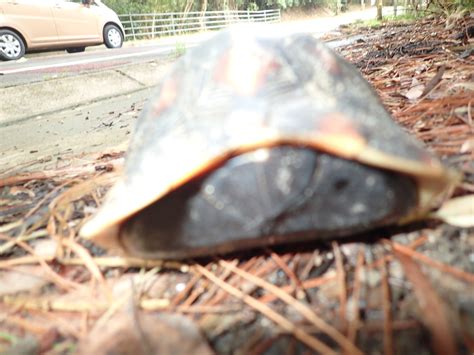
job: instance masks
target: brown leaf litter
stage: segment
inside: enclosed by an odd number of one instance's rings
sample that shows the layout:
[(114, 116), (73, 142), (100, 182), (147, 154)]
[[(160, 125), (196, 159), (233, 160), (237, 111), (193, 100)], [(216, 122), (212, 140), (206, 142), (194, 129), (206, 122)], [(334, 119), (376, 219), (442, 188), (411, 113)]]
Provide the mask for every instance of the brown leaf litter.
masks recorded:
[[(355, 240), (306, 247), (256, 251), (208, 261), (170, 262), (112, 256), (77, 236), (85, 219), (94, 213), (119, 172), (122, 161), (122, 152), (90, 157), (89, 163), (59, 170), (11, 175), (0, 178), (0, 284), (0, 350), (30, 349), (23, 353), (69, 354), (78, 351), (100, 353), (129, 349), (131, 353), (189, 353), (190, 349), (204, 353), (303, 353), (313, 351), (324, 353), (431, 353), (442, 354), (474, 352), (474, 230), (431, 221), (402, 230), (378, 230), (368, 243)], [(379, 29), (356, 29), (365, 38), (342, 49), (341, 54), (358, 66), (394, 117), (405, 129), (419, 138), (448, 164), (462, 171), (465, 177), (454, 195), (463, 196), (474, 192), (473, 94), (474, 65), (472, 55), (464, 54), (472, 45), (472, 38), (457, 37), (469, 19), (461, 17), (447, 30), (442, 18), (429, 18), (412, 23), (386, 24)]]

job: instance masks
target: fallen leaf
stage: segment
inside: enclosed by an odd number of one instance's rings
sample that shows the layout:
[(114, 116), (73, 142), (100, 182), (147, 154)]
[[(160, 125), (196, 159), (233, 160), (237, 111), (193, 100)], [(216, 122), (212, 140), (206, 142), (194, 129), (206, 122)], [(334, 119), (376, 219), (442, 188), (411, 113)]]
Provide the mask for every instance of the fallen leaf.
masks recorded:
[(455, 198), (449, 200), (441, 206), (441, 208), (435, 212), (430, 215), (433, 218), (439, 219), (449, 224), (454, 226), (467, 228), (470, 227), (474, 227), (474, 194), (464, 196)]
[(443, 76), (446, 68), (445, 65), (442, 65), (438, 70), (436, 74), (428, 83), (422, 93), (421, 96), (425, 96), (426, 95), (434, 89), (442, 79)]
[(79, 344), (78, 354), (95, 354), (99, 355), (112, 354), (144, 354), (148, 355), (159, 354), (196, 354), (209, 355), (214, 353), (200, 333), (198, 328), (192, 320), (182, 315), (165, 313), (159, 314), (149, 314), (144, 312), (136, 311), (136, 315), (121, 313), (116, 315), (105, 324), (94, 328), (86, 339)]
[(474, 151), (474, 138), (473, 138), (466, 140), (463, 144), (460, 149), (460, 153), (466, 153)]
[(403, 96), (410, 100), (415, 100), (421, 97), (425, 89), (424, 85), (419, 83), (419, 82), (415, 77), (412, 82), (411, 87)]
[(41, 277), (42, 269), (35, 266), (29, 266), (25, 265), (0, 272), (0, 296), (29, 291), (36, 290), (47, 284), (49, 281), (45, 278)]

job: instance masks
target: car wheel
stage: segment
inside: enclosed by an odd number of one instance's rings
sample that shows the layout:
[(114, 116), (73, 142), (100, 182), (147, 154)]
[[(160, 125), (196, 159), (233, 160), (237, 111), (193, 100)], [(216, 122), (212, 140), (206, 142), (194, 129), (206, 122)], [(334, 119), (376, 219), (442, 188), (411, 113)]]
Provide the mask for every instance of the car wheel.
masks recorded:
[(8, 30), (0, 30), (0, 59), (5, 60), (16, 60), (22, 57), (25, 53), (25, 45), (23, 39), (19, 35), (12, 31)]
[(85, 47), (71, 47), (73, 48), (68, 48), (65, 50), (69, 53), (74, 53), (83, 52), (85, 51)]
[(111, 24), (108, 25), (104, 27), (104, 42), (107, 48), (119, 48), (122, 46), (123, 42), (123, 35), (120, 29), (120, 28), (115, 25)]

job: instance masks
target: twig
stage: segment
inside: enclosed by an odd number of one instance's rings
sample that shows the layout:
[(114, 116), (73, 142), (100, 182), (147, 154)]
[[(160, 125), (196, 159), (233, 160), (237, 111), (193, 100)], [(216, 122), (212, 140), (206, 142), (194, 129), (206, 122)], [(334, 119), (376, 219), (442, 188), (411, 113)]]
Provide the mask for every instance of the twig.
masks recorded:
[(274, 294), (280, 299), (291, 306), (301, 314), (316, 327), (331, 337), (343, 348), (352, 354), (362, 354), (362, 352), (342, 334), (338, 330), (327, 323), (321, 318), (319, 317), (307, 306), (279, 288), (271, 284), (260, 278), (246, 272), (222, 260), (218, 263), (225, 268), (231, 270), (243, 278), (244, 278)]
[(216, 284), (230, 294), (246, 303), (250, 306), (266, 316), (277, 324), (282, 328), (292, 334), (298, 339), (312, 349), (321, 353), (327, 354), (336, 355), (337, 353), (320, 341), (287, 320), (286, 318), (272, 310), (271, 308), (252, 297), (244, 293), (238, 289), (221, 280), (205, 268), (197, 264), (193, 266), (199, 274), (200, 273)]
[(436, 268), (445, 273), (448, 273), (455, 277), (470, 283), (474, 283), (474, 274), (466, 272), (462, 270), (432, 259), (427, 256), (406, 247), (401, 244), (387, 240), (383, 240), (383, 242), (391, 246), (393, 249), (401, 254), (411, 257), (426, 264)]
[(359, 324), (360, 321), (359, 308), (361, 292), (361, 280), (365, 258), (364, 253), (364, 248), (366, 247), (361, 247), (358, 252), (356, 268), (354, 274), (353, 299), (354, 309), (353, 314), (354, 318), (350, 322), (348, 328), (348, 338), (351, 343), (355, 343), (357, 335), (357, 331), (360, 325)]
[(4, 254), (10, 249), (14, 246), (16, 245), (16, 241), (30, 241), (39, 238), (47, 236), (48, 234), (46, 230), (42, 229), (31, 233), (32, 234), (24, 235), (19, 235), (18, 237), (14, 237), (13, 240), (4, 243), (4, 244), (0, 245), (0, 255)]
[[(102, 267), (119, 268), (142, 268), (149, 269), (158, 267), (162, 269), (173, 269), (185, 273), (189, 271), (189, 265), (182, 262), (174, 261), (155, 260), (130, 257), (113, 256), (107, 257), (93, 257), (92, 260), (95, 264)], [(57, 261), (64, 265), (84, 265), (84, 261), (80, 258), (58, 258)]]
[(112, 161), (107, 162), (102, 164), (90, 165), (74, 168), (59, 169), (55, 170), (36, 172), (28, 173), (21, 175), (15, 175), (13, 176), (0, 178), (0, 187), (15, 185), (17, 185), (33, 180), (43, 180), (61, 177), (61, 178), (68, 177), (72, 177), (80, 175), (97, 174), (96, 165), (103, 165), (105, 164), (111, 167), (111, 169), (115, 169), (123, 164), (123, 158), (117, 158)]
[(99, 268), (90, 254), (87, 249), (86, 249), (72, 239), (65, 238), (61, 238), (62, 245), (67, 247), (71, 249), (75, 253), (79, 256), (79, 258), (83, 260), (83, 263), (87, 268), (95, 279), (100, 282), (103, 288), (105, 289), (105, 280)]
[(296, 295), (298, 299), (308, 298), (307, 297), (307, 296), (301, 281), (298, 277), (294, 272), (295, 271), (291, 270), (284, 260), (278, 255), (274, 252), (271, 252), (271, 257), (273, 260), (283, 271), (292, 282), (293, 283), (296, 290)]
[(342, 330), (347, 328), (346, 316), (347, 308), (347, 296), (346, 281), (346, 277), (344, 269), (342, 254), (337, 242), (332, 242), (332, 245), (336, 263), (337, 276), (339, 288), (340, 311), (339, 309)]
[[(30, 253), (32, 258), (35, 259), (35, 262), (40, 264), (45, 271), (45, 273), (50, 279), (53, 282), (59, 287), (65, 290), (76, 289), (84, 287), (79, 284), (69, 280), (62, 277), (58, 274), (47, 264), (46, 259), (40, 256), (36, 255), (35, 251), (26, 243), (19, 240), (15, 240), (15, 243), (29, 253)], [(0, 234), (0, 239), (9, 241), (13, 241), (13, 239), (7, 236)], [(0, 266), (1, 267), (2, 262)]]
[(437, 294), (428, 280), (414, 260), (409, 256), (395, 249), (393, 251), (403, 268), (405, 275), (411, 282), (423, 316), (422, 320), (431, 333), (432, 343), (432, 350), (439, 355), (452, 355), (456, 354), (456, 349), (451, 327), (448, 321), (448, 318), (444, 304)]
[[(302, 286), (305, 290), (308, 289), (319, 287), (328, 282), (336, 279), (337, 277), (336, 273), (327, 273), (323, 276), (319, 277), (313, 279), (302, 281)], [(272, 301), (277, 298), (275, 294), (268, 294), (259, 298), (259, 302), (268, 303)], [(281, 286), (281, 290), (285, 292), (291, 292), (293, 286), (290, 285), (286, 286)]]
[(389, 355), (393, 355), (393, 332), (392, 321), (390, 295), (390, 288), (388, 280), (387, 269), (387, 264), (383, 263), (381, 266), (381, 274), (382, 278), (381, 282), (382, 292), (382, 301), (384, 317), (384, 354)]

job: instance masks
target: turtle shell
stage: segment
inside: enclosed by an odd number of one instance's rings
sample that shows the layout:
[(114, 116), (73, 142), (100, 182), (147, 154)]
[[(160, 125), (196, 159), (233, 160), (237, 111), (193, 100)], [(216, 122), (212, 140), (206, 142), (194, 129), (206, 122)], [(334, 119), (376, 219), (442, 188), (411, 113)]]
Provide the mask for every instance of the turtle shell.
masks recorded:
[(127, 154), (123, 176), (110, 191), (98, 213), (82, 227), (81, 235), (107, 247), (118, 247), (130, 254), (147, 257), (176, 258), (225, 252), (251, 247), (302, 240), (337, 237), (387, 224), (399, 223), (426, 213), (457, 180), (457, 174), (447, 169), (392, 120), (373, 90), (356, 69), (319, 41), (307, 34), (284, 36), (267, 33), (270, 28), (249, 26), (223, 31), (205, 43), (191, 50), (176, 63), (158, 88), (156, 96), (150, 100), (137, 123)]

